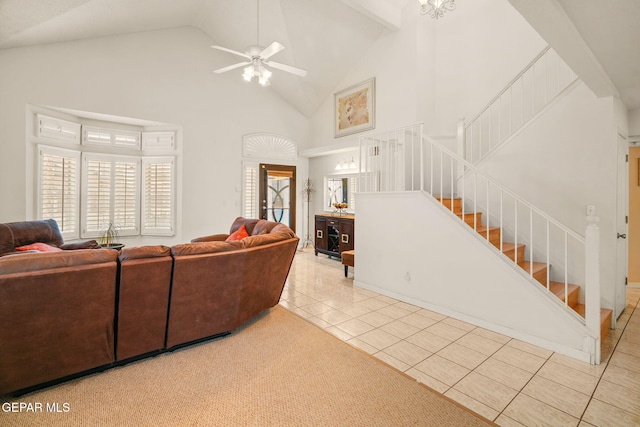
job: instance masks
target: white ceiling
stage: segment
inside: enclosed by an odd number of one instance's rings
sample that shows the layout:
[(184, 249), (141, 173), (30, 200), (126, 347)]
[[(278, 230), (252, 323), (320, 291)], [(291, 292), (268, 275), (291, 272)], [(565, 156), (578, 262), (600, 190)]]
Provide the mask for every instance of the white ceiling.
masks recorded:
[[(400, 24), (401, 11), (411, 0), (260, 0), (260, 44), (264, 46), (276, 40), (287, 48), (275, 56), (274, 60), (308, 70), (308, 75), (302, 78), (275, 70), (271, 89), (310, 117), (340, 83), (341, 79), (382, 32), (397, 29)], [(0, 0), (0, 49), (186, 26), (198, 28), (211, 36), (211, 42), (242, 52), (248, 46), (256, 43), (256, 0)], [(640, 108), (640, 0), (535, 0), (508, 0), (532, 25), (564, 58), (598, 95), (619, 95), (629, 109)], [(238, 62), (237, 56), (211, 49), (211, 54), (218, 68)]]

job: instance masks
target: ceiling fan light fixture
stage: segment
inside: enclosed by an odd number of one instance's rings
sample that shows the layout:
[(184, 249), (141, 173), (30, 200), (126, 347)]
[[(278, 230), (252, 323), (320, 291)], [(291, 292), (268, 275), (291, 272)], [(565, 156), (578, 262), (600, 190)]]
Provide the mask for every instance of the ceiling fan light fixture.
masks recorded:
[(456, 7), (455, 0), (418, 0), (420, 7), (420, 12), (423, 16), (429, 14), (433, 18), (437, 19), (444, 16), (445, 11), (453, 11)]

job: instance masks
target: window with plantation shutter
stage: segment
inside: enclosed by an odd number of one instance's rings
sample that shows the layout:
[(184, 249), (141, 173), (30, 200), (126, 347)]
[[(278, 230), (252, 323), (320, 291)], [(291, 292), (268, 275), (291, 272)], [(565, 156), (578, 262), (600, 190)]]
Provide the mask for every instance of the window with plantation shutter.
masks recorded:
[(38, 217), (42, 219), (55, 219), (64, 238), (69, 239), (77, 238), (79, 234), (79, 210), (79, 173), (80, 153), (75, 151), (39, 146), (38, 151), (39, 155), (38, 186)]
[(98, 145), (125, 148), (139, 149), (140, 147), (141, 136), (140, 132), (127, 131), (123, 130), (100, 128), (96, 127), (83, 126), (82, 139), (82, 143), (86, 145)]
[(104, 155), (100, 154), (84, 153), (83, 158), (83, 164), (82, 237), (97, 237), (111, 222), (117, 227), (119, 234), (124, 236), (139, 234), (139, 161), (138, 157)]
[(143, 172), (144, 176), (143, 180), (142, 213), (142, 233), (146, 235), (173, 235), (175, 226), (174, 189), (175, 157), (145, 157), (143, 160)]
[(258, 218), (258, 163), (244, 163), (243, 190), (243, 211), (242, 215), (246, 218)]

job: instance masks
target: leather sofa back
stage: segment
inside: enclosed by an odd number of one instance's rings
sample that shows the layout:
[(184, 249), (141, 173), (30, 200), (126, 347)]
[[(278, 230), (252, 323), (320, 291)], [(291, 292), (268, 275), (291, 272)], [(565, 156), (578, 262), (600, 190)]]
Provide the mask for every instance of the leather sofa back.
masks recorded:
[(15, 248), (26, 245), (38, 242), (45, 243), (52, 246), (58, 247), (63, 244), (63, 239), (56, 221), (52, 219), (47, 220), (27, 221), (0, 224), (0, 255), (6, 253), (15, 251)]

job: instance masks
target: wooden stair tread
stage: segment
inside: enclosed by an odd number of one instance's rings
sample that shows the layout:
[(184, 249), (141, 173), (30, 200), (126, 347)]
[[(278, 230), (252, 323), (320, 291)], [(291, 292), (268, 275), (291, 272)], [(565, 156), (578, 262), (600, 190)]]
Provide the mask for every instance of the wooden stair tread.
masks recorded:
[[(557, 296), (561, 301), (565, 302), (565, 284), (561, 282), (550, 281), (549, 288), (550, 292)], [(568, 284), (567, 288), (569, 296), (568, 301), (568, 305), (573, 308), (578, 304), (578, 299), (580, 288), (580, 286), (573, 284)]]
[[(600, 312), (601, 324), (601, 343), (603, 339), (604, 340), (609, 332), (611, 324), (611, 319), (613, 311), (611, 309), (601, 308)], [(580, 316), (585, 317), (585, 312), (586, 308), (584, 304), (578, 304), (573, 308)]]
[(546, 271), (547, 267), (547, 263), (535, 262), (532, 263), (528, 260), (518, 261), (518, 265), (522, 268), (527, 272), (531, 272), (529, 271), (532, 270), (534, 275), (539, 272), (544, 271)]

